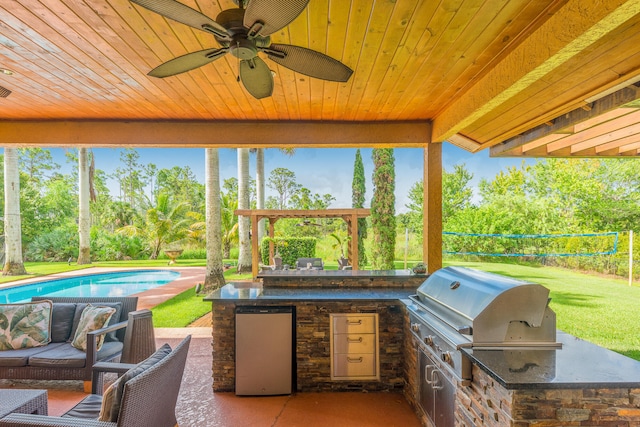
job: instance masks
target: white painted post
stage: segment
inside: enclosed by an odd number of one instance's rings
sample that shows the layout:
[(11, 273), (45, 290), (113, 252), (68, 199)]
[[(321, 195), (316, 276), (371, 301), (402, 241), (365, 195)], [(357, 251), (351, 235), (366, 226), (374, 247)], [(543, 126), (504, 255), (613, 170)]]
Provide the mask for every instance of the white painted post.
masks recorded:
[(633, 280), (633, 230), (630, 230), (629, 233), (629, 286), (632, 286)]

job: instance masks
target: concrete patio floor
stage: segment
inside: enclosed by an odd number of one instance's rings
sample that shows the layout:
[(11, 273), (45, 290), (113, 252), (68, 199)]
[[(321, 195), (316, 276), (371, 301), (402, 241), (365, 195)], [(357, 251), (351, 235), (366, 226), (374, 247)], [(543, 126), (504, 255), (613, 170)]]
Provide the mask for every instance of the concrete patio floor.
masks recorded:
[[(157, 346), (168, 343), (174, 348), (186, 334), (192, 334), (192, 339), (176, 411), (179, 427), (317, 427), (365, 426), (376, 427), (419, 427), (421, 424), (404, 398), (401, 394), (349, 392), (333, 393), (298, 393), (287, 396), (240, 397), (232, 393), (212, 393), (212, 373), (211, 328), (206, 326), (183, 328), (155, 328), (155, 335)], [(0, 388), (48, 388), (49, 415), (60, 416), (87, 395), (82, 392), (82, 381), (57, 381), (45, 382), (0, 380)], [(139, 294), (139, 308), (149, 308), (203, 280), (205, 268), (185, 268), (181, 280)], [(205, 318), (197, 325), (208, 325), (209, 321)]]

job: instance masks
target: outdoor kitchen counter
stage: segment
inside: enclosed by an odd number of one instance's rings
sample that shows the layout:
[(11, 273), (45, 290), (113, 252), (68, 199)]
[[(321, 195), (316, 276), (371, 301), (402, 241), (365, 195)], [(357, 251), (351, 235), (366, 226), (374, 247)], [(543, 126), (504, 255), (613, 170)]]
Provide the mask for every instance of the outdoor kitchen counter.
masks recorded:
[(562, 349), (536, 350), (517, 349), (511, 350), (463, 350), (476, 365), (507, 389), (511, 390), (542, 389), (577, 389), (592, 388), (597, 389), (622, 388), (640, 388), (640, 362), (606, 349), (558, 330), (557, 339), (562, 345)]
[(391, 301), (405, 298), (415, 292), (415, 289), (407, 288), (315, 288), (308, 287), (298, 288), (289, 287), (285, 288), (264, 288), (260, 282), (240, 282), (236, 283), (230, 283), (215, 291), (204, 299), (213, 302), (240, 302), (249, 300), (277, 302), (316, 301), (337, 301), (366, 300)]

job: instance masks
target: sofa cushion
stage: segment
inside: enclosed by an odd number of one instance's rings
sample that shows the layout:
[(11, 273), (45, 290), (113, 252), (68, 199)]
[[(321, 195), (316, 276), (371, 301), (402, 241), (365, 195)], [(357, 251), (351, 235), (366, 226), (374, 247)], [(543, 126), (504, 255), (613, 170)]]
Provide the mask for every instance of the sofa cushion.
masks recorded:
[(166, 343), (150, 356), (123, 374), (114, 384), (113, 396), (110, 398), (111, 408), (103, 407), (100, 412), (101, 416), (100, 420), (116, 422), (119, 414), (121, 403), (126, 382), (149, 369), (171, 353), (171, 347)]
[(51, 343), (46, 346), (7, 351), (0, 351), (0, 367), (22, 367), (27, 365), (31, 357), (46, 351), (66, 344), (62, 343)]
[[(87, 333), (100, 329), (106, 326), (116, 310), (116, 308), (99, 306), (88, 305), (83, 311), (74, 336), (73, 340), (71, 344), (76, 348), (86, 351), (87, 339)], [(101, 348), (104, 341), (104, 335), (96, 336), (96, 343), (98, 351)]]
[(50, 334), (52, 305), (51, 301), (45, 300), (46, 301), (19, 303), (21, 304), (0, 304), (0, 350), (13, 350), (23, 348), (29, 348), (47, 345), (51, 341)]
[[(40, 352), (29, 357), (28, 364), (35, 367), (51, 367), (74, 368), (84, 368), (86, 365), (86, 352), (73, 347), (70, 343), (60, 343), (60, 345), (53, 346), (52, 344), (46, 347), (44, 351)], [(97, 356), (98, 360), (110, 360), (121, 352), (123, 347), (122, 343), (116, 342), (110, 342), (103, 345)]]
[(65, 342), (69, 339), (73, 325), (74, 318), (76, 307), (76, 303), (59, 303), (55, 302), (53, 304), (51, 328), (51, 342)]
[[(100, 302), (92, 304), (95, 306), (106, 307), (111, 307), (117, 309), (107, 324), (107, 326), (119, 323), (122, 312), (122, 302)], [(77, 303), (73, 321), (73, 326), (68, 341), (72, 342), (75, 336), (80, 319), (85, 308), (91, 304), (87, 303)], [(118, 341), (117, 335), (117, 331), (113, 331), (106, 334), (104, 340), (107, 341)]]

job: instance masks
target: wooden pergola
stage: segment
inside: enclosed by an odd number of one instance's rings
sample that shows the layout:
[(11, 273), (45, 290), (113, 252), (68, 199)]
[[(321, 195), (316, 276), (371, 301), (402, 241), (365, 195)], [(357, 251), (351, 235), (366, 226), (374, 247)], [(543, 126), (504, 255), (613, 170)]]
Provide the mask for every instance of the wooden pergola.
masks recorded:
[[(282, 210), (260, 209), (255, 210), (245, 209), (240, 209), (233, 212), (238, 216), (250, 216), (252, 233), (251, 235), (252, 245), (252, 276), (257, 278), (259, 262), (259, 246), (257, 229), (259, 221), (263, 219), (268, 219), (269, 223), (269, 237), (274, 238), (274, 225), (279, 219), (286, 218), (342, 218), (347, 224), (347, 229), (349, 244), (347, 252), (348, 261), (353, 270), (358, 270), (358, 262), (359, 258), (358, 245), (358, 218), (367, 218), (370, 214), (370, 209), (362, 208), (346, 208), (342, 209), (306, 210)], [(272, 241), (269, 247), (269, 259), (272, 260), (274, 256), (274, 246)]]

